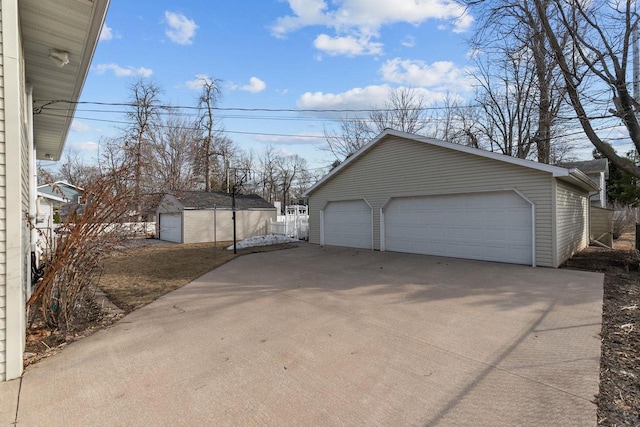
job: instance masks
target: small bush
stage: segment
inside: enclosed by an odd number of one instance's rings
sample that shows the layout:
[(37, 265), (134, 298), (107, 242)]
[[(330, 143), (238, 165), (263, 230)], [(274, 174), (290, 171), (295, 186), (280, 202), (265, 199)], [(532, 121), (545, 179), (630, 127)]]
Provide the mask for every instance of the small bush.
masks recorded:
[[(113, 176), (104, 175), (93, 184), (85, 188), (85, 193), (88, 197), (81, 214), (77, 212), (66, 215), (53, 242), (46, 241), (44, 257), (44, 275), (37, 283), (27, 305), (38, 309), (45, 323), (50, 327), (64, 332), (69, 330), (89, 293), (94, 291), (100, 277), (102, 261), (120, 247), (125, 236), (121, 227), (116, 226), (126, 214), (131, 200), (130, 191), (117, 191), (116, 181)], [(41, 236), (46, 239), (46, 235)]]
[(613, 238), (618, 239), (623, 233), (632, 231), (634, 228), (636, 222), (635, 209), (627, 206), (623, 207), (618, 206), (614, 208), (613, 219)]

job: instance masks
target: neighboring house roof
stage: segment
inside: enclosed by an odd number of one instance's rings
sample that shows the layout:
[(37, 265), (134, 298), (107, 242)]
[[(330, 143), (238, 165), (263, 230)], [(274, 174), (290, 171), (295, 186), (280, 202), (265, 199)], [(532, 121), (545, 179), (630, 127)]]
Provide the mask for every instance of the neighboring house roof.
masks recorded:
[(66, 201), (67, 200), (61, 197), (60, 196), (38, 191), (36, 196), (44, 198), (57, 202), (61, 203), (65, 203)]
[(77, 197), (84, 195), (84, 190), (65, 181), (55, 181), (57, 182), (41, 185), (37, 189), (39, 193), (47, 194), (62, 198), (69, 202), (77, 202)]
[(348, 158), (321, 179), (303, 194), (303, 197), (307, 197), (326, 182), (346, 168), (356, 160), (388, 137), (397, 137), (474, 155), (524, 167), (549, 173), (554, 177), (572, 184), (589, 191), (594, 190), (599, 190), (599, 187), (590, 180), (588, 176), (576, 168), (569, 169), (565, 168), (513, 157), (487, 151), (462, 145), (451, 143), (436, 139), (403, 132), (390, 129), (385, 129), (379, 135)]
[(591, 160), (570, 162), (562, 162), (557, 164), (557, 166), (568, 168), (576, 168), (588, 175), (591, 174), (604, 172), (606, 179), (609, 175), (609, 163), (607, 159), (595, 159)]
[[(56, 103), (56, 114), (33, 114), (34, 125), (33, 134), (38, 159), (59, 160), (76, 109), (76, 105), (85, 82), (110, 0), (67, 1), (19, 0), (18, 3), (24, 55), (26, 80), (32, 88), (33, 106), (35, 112), (47, 104)], [(52, 58), (54, 54), (63, 59), (57, 65)], [(68, 58), (68, 63), (61, 66), (66, 54)], [(3, 21), (3, 34), (8, 30)]]
[[(185, 209), (211, 209), (215, 207), (220, 208), (232, 208), (232, 195), (227, 193), (217, 192), (192, 191), (179, 193), (174, 195), (182, 204)], [(274, 206), (258, 195), (254, 194), (236, 194), (236, 209), (267, 208), (274, 208)]]

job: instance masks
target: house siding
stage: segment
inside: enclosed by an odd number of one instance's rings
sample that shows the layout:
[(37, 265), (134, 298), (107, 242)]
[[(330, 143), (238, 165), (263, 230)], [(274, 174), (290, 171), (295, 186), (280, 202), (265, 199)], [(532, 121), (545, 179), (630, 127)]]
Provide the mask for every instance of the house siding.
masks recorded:
[(589, 242), (588, 193), (558, 180), (556, 194), (556, 207), (557, 259), (554, 266), (559, 266), (574, 254), (587, 246)]
[(0, 208), (0, 380), (6, 380), (6, 221), (5, 202), (6, 204), (5, 149), (5, 141), (4, 88), (4, 61), (3, 38), (3, 17), (2, 2), (0, 2), (0, 199), (1, 203)]
[[(229, 209), (219, 209), (193, 210), (185, 209), (183, 212), (183, 243), (197, 243), (219, 241), (229, 241), (233, 240), (233, 232), (232, 211)], [(276, 221), (276, 208), (264, 210), (258, 209), (240, 210), (236, 211), (237, 240), (255, 236), (267, 235), (267, 225), (270, 220)]]
[(516, 189), (535, 204), (536, 252), (536, 264), (542, 266), (554, 266), (552, 226), (552, 175), (549, 173), (428, 144), (393, 136), (388, 136), (310, 194), (310, 242), (320, 244), (320, 211), (328, 201), (363, 198), (373, 207), (374, 249), (380, 250), (380, 210), (390, 197), (496, 191)]
[(4, 334), (3, 366), (2, 379), (7, 380), (19, 377), (22, 373), (26, 328), (26, 298), (28, 294), (28, 255), (30, 248), (30, 234), (26, 226), (25, 213), (29, 205), (29, 181), (28, 166), (30, 157), (29, 112), (24, 76), (25, 72), (24, 56), (19, 29), (18, 2), (14, 0), (0, 0), (0, 11), (2, 26), (1, 40), (2, 50), (2, 105), (0, 109), (2, 113), (2, 140), (0, 144), (0, 234), (0, 287), (4, 295), (4, 321), (1, 327)]

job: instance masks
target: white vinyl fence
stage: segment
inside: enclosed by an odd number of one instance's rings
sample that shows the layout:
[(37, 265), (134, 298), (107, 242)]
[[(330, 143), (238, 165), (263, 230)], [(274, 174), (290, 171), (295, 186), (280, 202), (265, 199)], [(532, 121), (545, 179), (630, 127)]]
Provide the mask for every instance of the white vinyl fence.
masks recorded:
[(307, 206), (299, 205), (294, 205), (292, 206), (287, 206), (285, 210), (285, 215), (278, 215), (277, 221), (271, 220), (269, 226), (269, 233), (271, 234), (282, 235), (303, 240), (308, 239), (308, 218), (309, 218)]

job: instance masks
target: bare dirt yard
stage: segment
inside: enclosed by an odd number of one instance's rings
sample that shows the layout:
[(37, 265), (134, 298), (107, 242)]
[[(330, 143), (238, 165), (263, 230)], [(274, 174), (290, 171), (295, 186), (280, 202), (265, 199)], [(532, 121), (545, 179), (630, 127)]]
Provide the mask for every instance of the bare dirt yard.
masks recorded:
[(635, 249), (635, 233), (626, 233), (614, 243), (614, 250), (596, 247), (590, 247), (576, 255), (565, 264), (564, 268), (578, 269), (605, 273), (601, 341), (602, 341), (600, 371), (600, 390), (596, 400), (598, 407), (598, 424), (604, 426), (640, 426), (640, 285), (639, 258)]

